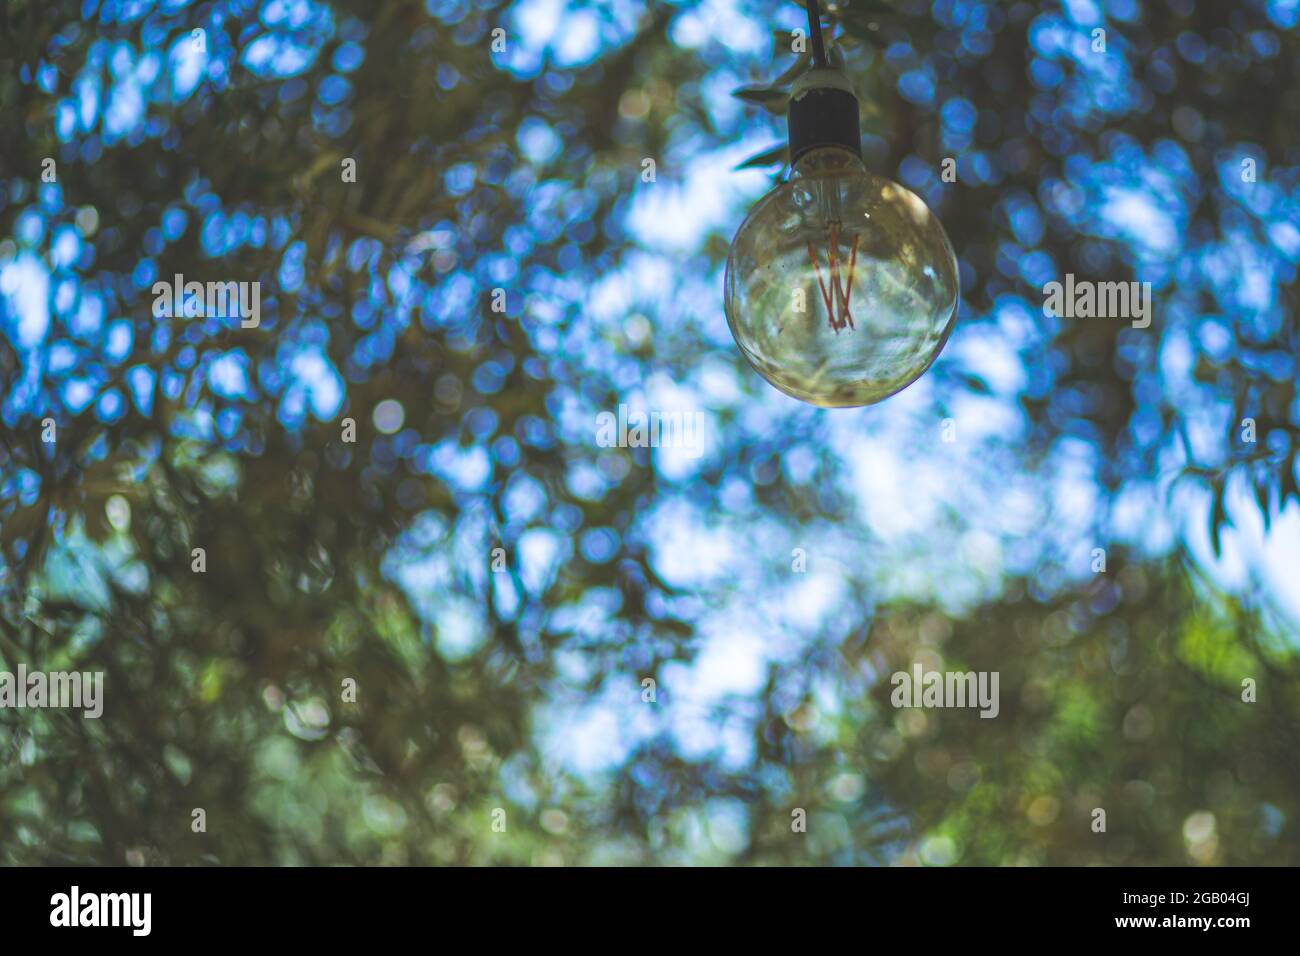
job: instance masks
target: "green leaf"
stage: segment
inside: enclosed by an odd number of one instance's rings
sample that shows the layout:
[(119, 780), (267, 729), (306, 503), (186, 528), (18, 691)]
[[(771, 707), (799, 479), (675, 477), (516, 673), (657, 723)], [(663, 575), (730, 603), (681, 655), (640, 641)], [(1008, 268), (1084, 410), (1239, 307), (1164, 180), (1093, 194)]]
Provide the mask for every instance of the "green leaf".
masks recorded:
[(792, 52), (793, 48), (794, 36), (793, 32), (786, 30), (772, 30), (774, 46), (774, 51), (781, 54)]
[(744, 88), (734, 91), (733, 95), (745, 101), (759, 105), (773, 113), (780, 115), (785, 113), (788, 94), (778, 89), (753, 87), (751, 88)]
[(1227, 519), (1225, 502), (1226, 480), (1221, 478), (1217, 481), (1213, 490), (1214, 494), (1213, 504), (1210, 517), (1210, 536), (1214, 554), (1216, 559), (1221, 557), (1221, 530)]
[(736, 170), (768, 166), (779, 162), (785, 164), (789, 146), (781, 144), (763, 151), (751, 157), (736, 167)]

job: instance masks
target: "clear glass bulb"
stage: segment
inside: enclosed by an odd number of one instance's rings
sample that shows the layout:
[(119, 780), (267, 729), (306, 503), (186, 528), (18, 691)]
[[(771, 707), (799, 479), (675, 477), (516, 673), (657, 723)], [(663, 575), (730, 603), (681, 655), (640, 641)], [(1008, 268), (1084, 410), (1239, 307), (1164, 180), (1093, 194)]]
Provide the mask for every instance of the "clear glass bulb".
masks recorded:
[(959, 285), (955, 255), (942, 225), (915, 193), (867, 171), (861, 160), (848, 150), (834, 147), (811, 150), (796, 163), (788, 180), (761, 198), (736, 233), (728, 258), (725, 283), (725, 310), (730, 330), (745, 357), (768, 382), (792, 397), (823, 407), (852, 407), (872, 404), (898, 392), (924, 374), (946, 342), (957, 312)]

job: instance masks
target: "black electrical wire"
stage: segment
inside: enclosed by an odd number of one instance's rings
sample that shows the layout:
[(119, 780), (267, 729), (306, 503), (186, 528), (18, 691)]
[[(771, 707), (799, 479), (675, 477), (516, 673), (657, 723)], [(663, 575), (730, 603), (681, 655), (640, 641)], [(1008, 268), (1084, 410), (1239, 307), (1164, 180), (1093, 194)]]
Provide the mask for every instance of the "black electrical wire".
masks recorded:
[(813, 67), (826, 67), (828, 62), (825, 51), (821, 28), (821, 18), (818, 0), (806, 0), (806, 4), (812, 45)]

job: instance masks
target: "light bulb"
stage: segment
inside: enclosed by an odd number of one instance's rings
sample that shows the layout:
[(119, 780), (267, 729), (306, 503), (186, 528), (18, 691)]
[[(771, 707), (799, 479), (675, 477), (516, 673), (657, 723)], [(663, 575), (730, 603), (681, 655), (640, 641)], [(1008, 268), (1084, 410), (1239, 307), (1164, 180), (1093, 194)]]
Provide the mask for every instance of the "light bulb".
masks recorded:
[(761, 198), (736, 233), (726, 265), (725, 310), (730, 330), (746, 359), (770, 383), (792, 397), (824, 408), (871, 405), (900, 391), (927, 371), (946, 341), (957, 314), (959, 287), (956, 259), (944, 228), (920, 198), (902, 186), (868, 172), (860, 157), (857, 135), (857, 102), (845, 80), (831, 70), (812, 70), (792, 94), (790, 112), (792, 170), (789, 179)]

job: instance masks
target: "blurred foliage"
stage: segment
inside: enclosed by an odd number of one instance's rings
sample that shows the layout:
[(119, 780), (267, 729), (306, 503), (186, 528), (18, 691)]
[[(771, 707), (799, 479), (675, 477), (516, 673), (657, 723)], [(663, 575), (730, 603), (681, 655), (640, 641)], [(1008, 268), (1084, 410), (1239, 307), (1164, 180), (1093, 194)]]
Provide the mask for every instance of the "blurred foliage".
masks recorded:
[[(869, 590), (870, 536), (829, 451), (802, 477), (781, 465), (826, 432), (802, 411), (766, 437), (744, 417), (769, 395), (709, 333), (666, 314), (650, 341), (613, 334), (586, 318), (583, 292), (640, 254), (628, 222), (646, 156), (671, 180), (674, 162), (733, 133), (709, 98), (707, 79), (729, 51), (674, 41), (691, 4), (575, 4), (601, 25), (602, 52), (585, 62), (512, 64), (490, 51), (493, 27), (516, 22), (508, 4), (490, 2), (132, 3), (11, 0), (0, 15), (0, 196), (0, 260), (42, 262), (48, 328), (24, 344), (21, 289), (0, 300), (0, 665), (106, 672), (106, 714), (95, 722), (57, 711), (0, 711), (0, 861), (7, 863), (1286, 863), (1300, 863), (1300, 665), (1294, 635), (1201, 575), (1182, 554), (1111, 553), (1108, 573), (1051, 587), (1017, 573), (968, 607)], [(1056, 4), (850, 3), (835, 13), (836, 53), (861, 86), (869, 160), (907, 180), (940, 214), (963, 263), (963, 324), (992, 324), (1012, 296), (1037, 303), (1033, 253), (1047, 252), (1054, 274), (1156, 280), (1163, 326), (1190, 342), (1193, 394), (1163, 387), (1158, 340), (1116, 323), (1064, 323), (1018, 354), (1028, 385), (1018, 402), (1032, 426), (1013, 451), (1028, 470), (1066, 438), (1096, 447), (1106, 493), (1163, 471), (1171, 446), (1188, 451), (1178, 470), (1216, 490), (1216, 541), (1228, 475), (1245, 473), (1275, 515), (1296, 492), (1295, 258), (1270, 273), (1280, 294), (1245, 315), (1233, 263), (1243, 229), (1279, 262), (1290, 248), (1269, 217), (1293, 215), (1300, 161), (1296, 34), (1269, 21), (1265, 4), (1149, 3), (1110, 30), (1131, 77), (1045, 56), (1033, 37)], [(701, 653), (724, 593), (683, 585), (658, 566), (647, 522), (665, 500), (719, 512), (736, 485), (788, 530), (762, 587), (784, 588), (789, 541), (844, 527), (860, 557), (845, 573), (852, 594), (801, 652), (771, 663), (761, 690), (701, 713), (715, 745), (687, 749), (668, 731), (647, 734), (608, 771), (584, 774), (547, 755), (548, 708), (611, 692), (643, 718), (641, 678), (659, 677), (658, 714), (677, 707), (669, 675)], [(655, 467), (647, 450), (595, 448), (580, 411), (615, 408), (632, 384), (660, 373), (685, 379), (719, 356), (743, 382), (741, 401), (717, 409), (723, 447), (686, 480)], [(1103, 163), (1164, 163), (1195, 195), (1177, 229), (1197, 246), (1161, 258), (1092, 223), (1109, 187), (1078, 176), (1079, 154)], [(911, 665), (1001, 671), (1001, 715), (892, 709), (888, 675)], [(154, 317), (151, 284), (174, 275), (262, 282), (262, 326)], [(1218, 409), (1221, 435), (1249, 412), (1267, 440), (1202, 461), (1186, 422), (1194, 408)], [(1243, 144), (1254, 144), (1270, 199), (1245, 198), (1230, 179)], [(682, 276), (715, 274), (728, 237), (712, 233), (675, 263)], [(793, 60), (778, 29), (769, 70), (736, 84), (763, 91), (789, 83)], [(939, 363), (937, 403), (991, 386), (956, 365)], [(482, 638), (464, 653), (447, 649), (445, 608), (475, 618)], [(539, 528), (566, 545), (536, 574), (521, 557)], [(956, 90), (978, 117), (955, 141), (943, 105)], [(435, 563), (421, 587), (405, 586), (391, 564), (400, 555)], [(201, 74), (182, 84), (194, 28), (206, 30)], [(788, 4), (753, 4), (753, 17), (790, 24)], [(939, 160), (957, 155), (961, 187), (938, 181)], [(380, 428), (382, 402), (400, 404), (401, 426)], [(724, 757), (724, 736), (748, 738), (742, 759)], [(1259, 681), (1258, 703), (1241, 703), (1242, 678)], [(190, 832), (192, 808), (206, 808), (208, 833)], [(1091, 832), (1093, 808), (1107, 809), (1108, 833)], [(790, 832), (793, 809), (807, 810), (808, 833)], [(357, 704), (339, 702), (345, 678), (357, 680)], [(1210, 52), (1180, 56), (1188, 31)], [(356, 444), (341, 441), (341, 419), (356, 420)], [(57, 185), (40, 180), (47, 157), (57, 159)], [(496, 547), (510, 558), (504, 575), (489, 570)], [(58, 442), (41, 442), (44, 418), (57, 421)], [(1229, 324), (1231, 348), (1202, 332)], [(507, 832), (490, 829), (496, 807), (507, 809)], [(232, 355), (244, 377), (227, 386)]]

